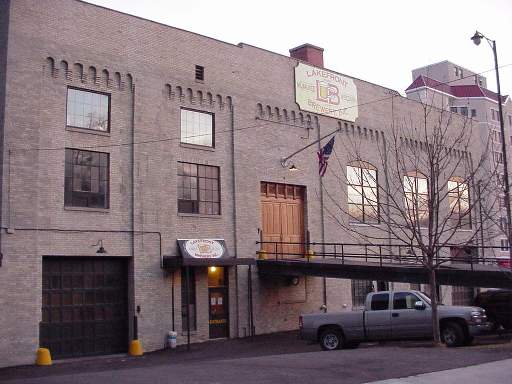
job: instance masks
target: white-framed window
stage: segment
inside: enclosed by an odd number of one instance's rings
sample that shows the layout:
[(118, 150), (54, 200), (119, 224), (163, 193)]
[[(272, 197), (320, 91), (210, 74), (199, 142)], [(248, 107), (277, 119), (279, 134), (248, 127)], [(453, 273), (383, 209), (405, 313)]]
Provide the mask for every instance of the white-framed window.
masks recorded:
[(418, 223), (422, 227), (426, 227), (428, 224), (429, 215), (428, 206), (428, 181), (425, 176), (418, 172), (412, 172), (404, 177), (403, 183), (405, 198), (405, 208), (408, 212), (409, 219), (414, 223)]
[(378, 189), (377, 169), (368, 163), (362, 162), (357, 162), (347, 166), (347, 187), (348, 209), (351, 221), (365, 223), (379, 223), (379, 218)]
[(447, 182), (448, 190), (448, 200), (450, 212), (450, 217), (453, 222), (455, 222), (457, 227), (463, 229), (471, 229), (470, 199), (469, 188), (468, 184), (462, 179), (458, 177), (453, 177)]
[(106, 132), (110, 131), (110, 95), (71, 87), (67, 89), (67, 105), (66, 118), (68, 127), (80, 128)]
[(181, 143), (191, 144), (209, 147), (214, 147), (214, 115), (213, 113), (198, 111), (182, 108), (181, 111)]

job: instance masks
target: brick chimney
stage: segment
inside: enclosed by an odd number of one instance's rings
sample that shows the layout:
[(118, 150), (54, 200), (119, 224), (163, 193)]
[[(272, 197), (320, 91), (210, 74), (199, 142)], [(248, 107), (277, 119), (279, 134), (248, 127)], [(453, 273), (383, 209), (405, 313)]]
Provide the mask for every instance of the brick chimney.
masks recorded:
[(301, 60), (305, 62), (309, 63), (315, 66), (323, 68), (323, 53), (324, 49), (313, 45), (308, 43), (296, 47), (289, 50), (290, 54), (290, 57)]

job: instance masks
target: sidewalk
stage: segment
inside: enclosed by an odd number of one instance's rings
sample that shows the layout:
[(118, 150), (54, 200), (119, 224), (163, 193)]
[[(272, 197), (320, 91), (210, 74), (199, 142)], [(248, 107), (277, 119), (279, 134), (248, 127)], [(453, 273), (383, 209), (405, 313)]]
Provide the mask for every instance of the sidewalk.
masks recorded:
[(392, 379), (368, 383), (367, 384), (456, 384), (494, 384), (501, 383), (506, 384), (512, 382), (512, 359), (498, 361), (460, 368), (423, 374), (399, 379)]

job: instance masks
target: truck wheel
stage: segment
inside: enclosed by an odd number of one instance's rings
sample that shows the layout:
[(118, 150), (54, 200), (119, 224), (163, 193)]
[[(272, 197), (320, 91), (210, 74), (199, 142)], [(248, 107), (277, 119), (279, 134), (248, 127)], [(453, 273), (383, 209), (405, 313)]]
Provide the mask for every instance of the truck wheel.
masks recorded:
[(450, 322), (443, 326), (441, 332), (441, 336), (442, 340), (446, 345), (448, 347), (457, 347), (463, 345), (465, 341), (465, 335), (463, 330), (461, 326), (454, 322)]
[(343, 343), (343, 339), (340, 331), (333, 328), (330, 328), (323, 331), (320, 336), (320, 344), (322, 349), (327, 351), (339, 349), (341, 348)]

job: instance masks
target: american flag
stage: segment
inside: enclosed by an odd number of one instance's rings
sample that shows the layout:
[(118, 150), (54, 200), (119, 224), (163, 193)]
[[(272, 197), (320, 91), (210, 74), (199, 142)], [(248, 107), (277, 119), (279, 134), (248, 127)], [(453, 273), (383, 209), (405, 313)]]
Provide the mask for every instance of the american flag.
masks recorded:
[(326, 171), (328, 163), (328, 160), (332, 152), (334, 144), (334, 136), (333, 136), (326, 145), (317, 152), (319, 164), (319, 174), (322, 178), (323, 177)]

